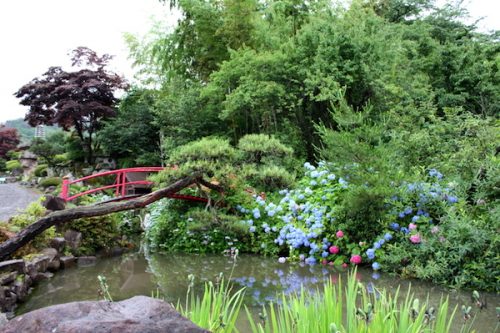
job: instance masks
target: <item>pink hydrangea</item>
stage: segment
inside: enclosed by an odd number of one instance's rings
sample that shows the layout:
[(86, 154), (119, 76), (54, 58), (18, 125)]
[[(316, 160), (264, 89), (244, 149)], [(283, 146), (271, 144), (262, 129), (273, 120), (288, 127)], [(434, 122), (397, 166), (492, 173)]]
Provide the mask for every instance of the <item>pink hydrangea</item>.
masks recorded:
[(339, 247), (334, 245), (335, 246), (330, 246), (329, 251), (332, 254), (338, 254), (340, 250)]
[(356, 265), (360, 264), (362, 261), (362, 259), (360, 255), (352, 255), (350, 259), (350, 262)]
[(421, 238), (420, 234), (413, 234), (415, 235), (411, 235), (409, 239), (410, 239), (410, 240), (413, 244), (417, 244), (421, 243)]
[(347, 263), (343, 263), (342, 266), (342, 268), (347, 268), (348, 266), (348, 264)]
[(336, 234), (337, 238), (342, 238), (344, 235), (343, 231), (341, 230), (337, 231)]
[(327, 259), (322, 259), (321, 264), (323, 265), (327, 265), (328, 262)]
[(415, 230), (417, 227), (417, 225), (413, 223), (410, 223), (408, 227), (409, 230)]

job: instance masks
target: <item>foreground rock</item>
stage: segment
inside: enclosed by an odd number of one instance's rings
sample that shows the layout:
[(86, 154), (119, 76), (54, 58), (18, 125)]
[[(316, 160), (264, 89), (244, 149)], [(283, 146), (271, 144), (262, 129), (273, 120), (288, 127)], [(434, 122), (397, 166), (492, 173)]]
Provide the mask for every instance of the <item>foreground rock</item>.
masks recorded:
[(119, 302), (109, 302), (105, 301), (93, 302), (88, 301), (71, 303), (52, 306), (33, 311), (15, 318), (0, 328), (0, 332), (7, 333), (23, 332), (44, 333), (57, 332), (106, 333), (110, 332), (129, 333), (155, 332), (182, 333), (204, 333), (208, 332), (180, 315), (171, 305), (163, 301), (144, 296), (138, 296)]

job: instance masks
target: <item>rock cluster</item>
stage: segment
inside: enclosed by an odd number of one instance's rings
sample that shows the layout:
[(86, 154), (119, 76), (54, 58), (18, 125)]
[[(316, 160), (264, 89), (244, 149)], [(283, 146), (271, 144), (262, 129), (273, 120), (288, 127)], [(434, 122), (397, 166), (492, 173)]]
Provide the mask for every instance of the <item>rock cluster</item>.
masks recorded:
[(6, 313), (7, 317), (12, 317), (17, 304), (18, 303), (25, 301), (33, 285), (42, 280), (50, 279), (56, 271), (74, 266), (78, 264), (87, 265), (95, 263), (96, 257), (76, 257), (72, 255), (67, 256), (63, 254), (67, 241), (63, 238), (53, 238), (50, 243), (51, 247), (43, 250), (40, 253), (29, 259), (17, 259), (0, 262), (0, 313)]
[(10, 317), (18, 302), (23, 302), (27, 297), (30, 291), (31, 286), (35, 283), (52, 277), (53, 273), (62, 268), (66, 268), (75, 264), (77, 259), (73, 256), (61, 256), (61, 251), (64, 247), (65, 240), (62, 238), (56, 238), (51, 242), (54, 247), (45, 249), (39, 254), (29, 260), (17, 259), (0, 262), (0, 312), (6, 312), (8, 317)]

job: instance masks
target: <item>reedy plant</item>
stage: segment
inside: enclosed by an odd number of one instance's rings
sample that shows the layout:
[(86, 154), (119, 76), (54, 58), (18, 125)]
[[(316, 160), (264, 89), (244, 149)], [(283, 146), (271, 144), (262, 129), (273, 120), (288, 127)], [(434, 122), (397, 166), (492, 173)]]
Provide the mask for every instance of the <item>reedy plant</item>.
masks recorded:
[(231, 284), (225, 282), (220, 275), (215, 284), (210, 281), (205, 284), (202, 297), (195, 297), (192, 291), (194, 283), (194, 275), (189, 275), (189, 286), (186, 295), (185, 305), (183, 306), (178, 302), (176, 309), (183, 315), (199, 326), (212, 332), (221, 333), (237, 332), (236, 323), (241, 307), (244, 295), (244, 288), (240, 289), (233, 293)]
[[(280, 305), (272, 303), (264, 309), (260, 316), (261, 322), (257, 322), (247, 308), (246, 310), (252, 333), (272, 333), (287, 332), (304, 333), (308, 332), (357, 333), (382, 333), (386, 332), (397, 333), (443, 333), (450, 332), (452, 322), (456, 309), (449, 316), (448, 299), (443, 300), (436, 309), (428, 308), (426, 304), (422, 304), (408, 292), (405, 299), (401, 304), (398, 300), (399, 289), (393, 297), (384, 290), (380, 291), (376, 290), (376, 295), (369, 294), (362, 284), (357, 282), (354, 270), (349, 276), (345, 289), (340, 280), (336, 286), (329, 282), (325, 284), (323, 292), (310, 292), (302, 289), (301, 293), (287, 297), (283, 294)], [(470, 330), (466, 329), (461, 332), (467, 332)]]

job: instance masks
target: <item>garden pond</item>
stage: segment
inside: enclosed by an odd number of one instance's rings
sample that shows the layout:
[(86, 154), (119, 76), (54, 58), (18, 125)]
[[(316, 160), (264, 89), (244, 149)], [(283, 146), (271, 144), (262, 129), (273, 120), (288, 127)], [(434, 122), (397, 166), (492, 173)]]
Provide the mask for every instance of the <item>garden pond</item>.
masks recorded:
[[(120, 257), (100, 259), (94, 266), (72, 268), (58, 272), (52, 279), (42, 282), (37, 285), (27, 301), (18, 308), (17, 315), (46, 306), (75, 301), (99, 299), (99, 284), (96, 276), (102, 275), (107, 278), (110, 293), (114, 300), (121, 300), (137, 295), (157, 295), (175, 304), (179, 301), (184, 302), (189, 283), (188, 275), (193, 274), (195, 278), (194, 291), (201, 295), (205, 281), (215, 281), (221, 272), (226, 278), (230, 277), (237, 287), (246, 287), (246, 297), (245, 304), (257, 314), (262, 304), (277, 299), (278, 292), (292, 293), (300, 290), (301, 286), (311, 290), (321, 289), (322, 284), (330, 279), (335, 284), (341, 279), (345, 281), (348, 271), (329, 266), (292, 263), (279, 263), (276, 259), (257, 256), (241, 255), (235, 262), (231, 257), (211, 255), (165, 254), (144, 255), (137, 252)], [(357, 277), (371, 293), (384, 288), (391, 293), (400, 288), (400, 295), (405, 295), (410, 288), (412, 293), (421, 300), (429, 299), (429, 304), (437, 305), (442, 297), (448, 296), (452, 307), (458, 307), (452, 332), (459, 332), (463, 322), (460, 310), (461, 305), (472, 305), (471, 291), (451, 291), (443, 287), (419, 281), (402, 280), (366, 269), (360, 268), (357, 273)], [(474, 320), (474, 328), (480, 333), (500, 332), (495, 307), (500, 306), (500, 295), (492, 293), (481, 293), (481, 297), (486, 297), (489, 306), (481, 311), (473, 306)], [(241, 318), (240, 328), (247, 326), (245, 318)]]

